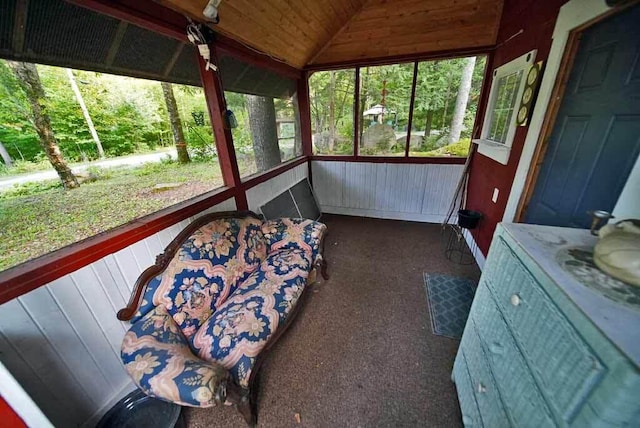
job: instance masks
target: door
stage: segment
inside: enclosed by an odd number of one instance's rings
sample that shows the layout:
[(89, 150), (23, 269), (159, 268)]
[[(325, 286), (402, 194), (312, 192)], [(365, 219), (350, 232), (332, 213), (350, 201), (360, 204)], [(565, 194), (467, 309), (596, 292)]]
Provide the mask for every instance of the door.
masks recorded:
[(636, 6), (606, 19), (584, 30), (553, 129), (550, 134), (548, 145), (530, 201), (523, 220), (528, 223), (583, 228), (589, 228), (591, 221), (588, 211), (599, 210), (612, 211), (640, 152), (640, 6)]

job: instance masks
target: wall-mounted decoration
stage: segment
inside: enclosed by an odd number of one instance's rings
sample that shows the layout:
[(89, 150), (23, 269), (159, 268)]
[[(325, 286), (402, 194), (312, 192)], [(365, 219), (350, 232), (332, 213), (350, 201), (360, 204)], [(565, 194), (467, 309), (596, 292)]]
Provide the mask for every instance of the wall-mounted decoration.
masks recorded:
[(531, 115), (534, 103), (541, 78), (543, 63), (543, 61), (539, 61), (531, 66), (526, 76), (525, 83), (525, 87), (522, 96), (520, 106), (517, 113), (516, 120), (517, 126), (526, 126)]
[(478, 152), (504, 165), (507, 164), (518, 124), (516, 120), (519, 103), (523, 96), (527, 82), (528, 72), (534, 64), (537, 51), (532, 50), (495, 69), (493, 75), (489, 97), (482, 126), (481, 134), (479, 139), (474, 139), (473, 143), (478, 144)]

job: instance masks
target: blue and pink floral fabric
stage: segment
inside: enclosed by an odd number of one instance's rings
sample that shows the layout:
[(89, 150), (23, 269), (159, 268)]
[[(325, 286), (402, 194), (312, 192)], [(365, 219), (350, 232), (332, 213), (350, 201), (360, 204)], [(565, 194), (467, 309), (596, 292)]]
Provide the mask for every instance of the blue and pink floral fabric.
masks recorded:
[(326, 230), (326, 225), (312, 220), (296, 218), (283, 218), (268, 221), (263, 224), (262, 229), (265, 238), (267, 242), (268, 252), (289, 248), (295, 248), (310, 252), (313, 264), (318, 260), (320, 252), (321, 239)]
[(126, 369), (136, 385), (148, 395), (182, 405), (202, 407), (209, 407), (215, 405), (215, 394), (221, 381), (228, 377), (227, 371), (219, 365), (210, 363), (195, 356), (192, 351), (187, 340), (172, 317), (168, 314), (164, 306), (158, 306), (149, 312), (142, 318), (133, 324), (123, 339), (121, 356)]
[(319, 257), (321, 238), (327, 227), (320, 223), (298, 219), (285, 219), (266, 222), (251, 218), (215, 220), (200, 228), (187, 239), (163, 273), (149, 282), (141, 307), (123, 341), (121, 356), (127, 370), (136, 384), (149, 395), (183, 405), (206, 407), (214, 405), (215, 391), (221, 381), (230, 375), (241, 387), (248, 387), (252, 369), (259, 354), (279, 327), (283, 324), (305, 287), (309, 273)]
[(310, 253), (297, 249), (283, 249), (269, 255), (265, 261), (205, 323), (191, 339), (193, 348), (202, 359), (219, 363), (226, 368), (241, 387), (248, 387), (250, 374), (256, 358), (280, 325), (284, 323), (290, 311), (297, 301), (305, 286), (311, 266)]
[(236, 286), (246, 279), (266, 257), (266, 246), (261, 228), (262, 221), (252, 218), (226, 219), (213, 221), (198, 229), (182, 246), (164, 272), (150, 281), (144, 295), (143, 302), (137, 315), (131, 320), (134, 322), (155, 306), (163, 305), (187, 337), (191, 337), (205, 320), (209, 318), (215, 309), (232, 294)]

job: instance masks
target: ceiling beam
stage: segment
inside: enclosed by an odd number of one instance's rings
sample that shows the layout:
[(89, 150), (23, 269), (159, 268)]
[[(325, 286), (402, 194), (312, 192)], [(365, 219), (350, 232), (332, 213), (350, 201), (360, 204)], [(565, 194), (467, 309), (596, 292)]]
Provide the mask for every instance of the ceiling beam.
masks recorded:
[(116, 32), (109, 49), (106, 60), (106, 66), (112, 66), (128, 26), (127, 22), (121, 21), (118, 25)]
[(180, 43), (176, 48), (173, 55), (172, 56), (166, 65), (163, 74), (164, 77), (168, 77), (176, 63), (182, 52), (185, 46), (185, 43)]
[(18, 54), (22, 54), (24, 47), (25, 40), (26, 24), (28, 5), (28, 0), (17, 0), (16, 5), (14, 19), (13, 35), (12, 40), (12, 48), (14, 52)]
[[(152, 1), (142, 1), (134, 2), (130, 5), (126, 2), (102, 0), (65, 0), (69, 3), (92, 10), (155, 32), (181, 41), (188, 41), (186, 34), (186, 29), (187, 21), (185, 17)], [(139, 8), (145, 11), (143, 13)]]

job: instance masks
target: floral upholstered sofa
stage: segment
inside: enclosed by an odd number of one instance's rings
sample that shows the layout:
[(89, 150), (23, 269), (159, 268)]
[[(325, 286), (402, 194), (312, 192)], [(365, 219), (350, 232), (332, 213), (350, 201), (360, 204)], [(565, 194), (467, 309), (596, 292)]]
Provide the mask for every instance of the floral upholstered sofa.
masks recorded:
[(283, 219), (264, 221), (251, 212), (210, 214), (196, 220), (180, 233), (157, 259), (139, 278), (128, 306), (118, 313), (118, 318), (133, 323), (123, 339), (121, 356), (126, 369), (137, 386), (148, 395), (185, 406), (209, 407), (219, 403), (235, 404), (250, 426), (256, 423), (256, 390), (254, 382), (261, 360), (265, 352), (289, 325), (300, 306), (299, 301), (308, 284), (314, 282), (319, 269), (326, 279), (326, 264), (322, 257), (322, 245), (326, 226), (318, 222), (300, 219)]

